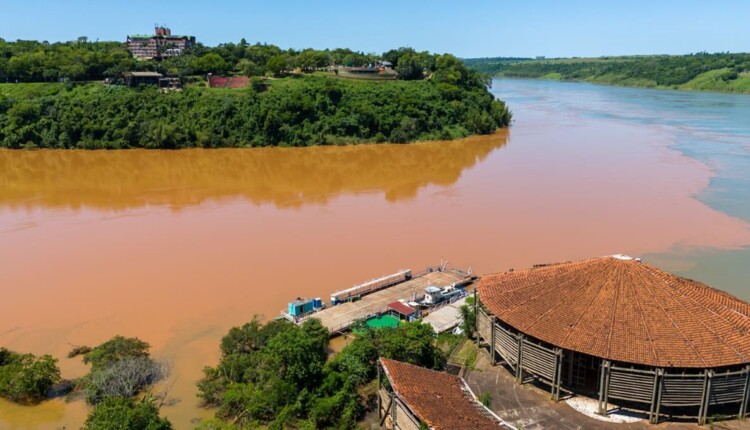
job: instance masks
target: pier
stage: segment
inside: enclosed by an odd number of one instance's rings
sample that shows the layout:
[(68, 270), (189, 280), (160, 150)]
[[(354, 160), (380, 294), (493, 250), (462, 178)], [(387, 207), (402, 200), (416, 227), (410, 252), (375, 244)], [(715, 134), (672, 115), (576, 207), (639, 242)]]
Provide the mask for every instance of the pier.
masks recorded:
[(330, 331), (332, 335), (346, 331), (357, 321), (386, 312), (388, 304), (400, 300), (411, 301), (424, 295), (425, 288), (429, 286), (444, 287), (471, 282), (473, 277), (459, 270), (448, 270), (444, 271), (435, 271), (416, 276), (412, 279), (364, 296), (360, 300), (344, 303), (326, 308), (304, 318), (317, 318)]
[(463, 320), (460, 309), (466, 302), (466, 297), (465, 297), (451, 303), (447, 303), (442, 307), (429, 313), (426, 317), (423, 318), (423, 322), (429, 324), (433, 327), (433, 331), (438, 334), (454, 328), (460, 324)]

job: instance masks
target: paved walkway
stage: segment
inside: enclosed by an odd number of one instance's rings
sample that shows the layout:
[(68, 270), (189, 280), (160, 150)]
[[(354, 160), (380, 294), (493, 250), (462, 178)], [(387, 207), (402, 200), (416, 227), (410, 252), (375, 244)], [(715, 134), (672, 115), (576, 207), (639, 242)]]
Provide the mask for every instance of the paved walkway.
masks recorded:
[(625, 430), (654, 430), (658, 429), (679, 430), (717, 429), (736, 430), (750, 430), (750, 420), (742, 421), (735, 420), (717, 423), (701, 427), (693, 424), (666, 422), (651, 426), (646, 419), (635, 423), (614, 423), (604, 422), (584, 415), (574, 410), (563, 401), (556, 403), (550, 400), (550, 394), (529, 384), (521, 385), (514, 384), (515, 378), (502, 366), (491, 366), (488, 352), (481, 348), (473, 371), (468, 372), (464, 378), (477, 396), (489, 392), (492, 396), (491, 409), (503, 419), (521, 430), (562, 429), (567, 430), (584, 429)]

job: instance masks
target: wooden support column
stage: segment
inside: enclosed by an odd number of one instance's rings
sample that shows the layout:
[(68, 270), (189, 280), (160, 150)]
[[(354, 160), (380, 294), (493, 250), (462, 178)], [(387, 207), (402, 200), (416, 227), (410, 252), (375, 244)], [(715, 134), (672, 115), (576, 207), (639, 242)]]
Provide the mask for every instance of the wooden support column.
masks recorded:
[(653, 424), (658, 424), (659, 420), (661, 402), (663, 383), (663, 369), (658, 369), (658, 367), (655, 371), (655, 376), (649, 415), (649, 422)]
[(698, 423), (700, 425), (704, 425), (708, 414), (708, 409), (710, 402), (711, 381), (713, 374), (712, 370), (706, 369), (704, 372), (704, 380), (701, 405), (699, 412)]
[(496, 322), (496, 318), (493, 314), (489, 321), (491, 330), (490, 331), (490, 335), (491, 337), (490, 342), (491, 362), (492, 366), (496, 366), (496, 361), (495, 338)]
[(393, 403), (391, 411), (392, 426), (393, 430), (397, 430), (400, 428), (397, 424), (397, 418), (398, 420), (397, 412), (399, 400), (395, 398), (395, 393), (392, 395), (394, 396)]
[(611, 369), (612, 365), (611, 361), (608, 361), (607, 366), (607, 371), (605, 385), (604, 401), (605, 403), (605, 414), (606, 412), (608, 407), (609, 391), (611, 380)]
[(552, 390), (552, 398), (555, 402), (559, 401), (560, 395), (562, 375), (563, 350), (560, 348), (556, 348), (555, 351), (556, 362), (554, 378)]
[(518, 346), (516, 366), (516, 383), (522, 383), (523, 377), (523, 368), (522, 364), (523, 356), (523, 345), (524, 335), (520, 333), (518, 335)]
[[(394, 393), (390, 393), (388, 406), (386, 408), (380, 421), (380, 427), (382, 427), (391, 410), (394, 410), (391, 414), (393, 419), (394, 416), (395, 418), (395, 413), (394, 398), (395, 394)], [(395, 429), (395, 420), (392, 424), (394, 429)]]
[(381, 365), (379, 361), (378, 360), (377, 367), (377, 400), (378, 414), (378, 418), (381, 419), (382, 417), (382, 406), (381, 385)]
[(655, 407), (655, 399), (657, 395), (658, 374), (655, 371), (654, 376), (654, 381), (652, 387), (652, 394), (650, 403), (649, 408), (649, 423), (655, 423), (654, 417)]
[(474, 331), (475, 329), (476, 343), (478, 349), (480, 345), (479, 320), (479, 315), (478, 311), (479, 307), (478, 305), (479, 303), (477, 289), (475, 288), (473, 292), (474, 302), (474, 306), (475, 324)]
[(747, 366), (745, 369), (746, 374), (744, 390), (743, 391), (743, 395), (738, 416), (738, 420), (744, 420), (747, 414), (748, 402), (750, 401), (749, 396), (750, 398), (750, 366)]
[(608, 407), (608, 393), (607, 393), (609, 382), (611, 361), (607, 360), (602, 360), (600, 379), (599, 386), (599, 391), (598, 414), (601, 415), (606, 416)]

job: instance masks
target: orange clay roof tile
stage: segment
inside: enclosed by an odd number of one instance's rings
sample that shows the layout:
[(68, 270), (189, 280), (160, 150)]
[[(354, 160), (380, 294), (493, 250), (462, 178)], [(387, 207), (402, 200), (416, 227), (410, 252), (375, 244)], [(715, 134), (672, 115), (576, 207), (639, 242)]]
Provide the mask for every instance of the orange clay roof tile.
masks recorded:
[(750, 304), (701, 283), (673, 275), (636, 260), (613, 257), (603, 257), (483, 276), (478, 287), (481, 302), (499, 319), (522, 332), (559, 347), (616, 361), (660, 367), (708, 368), (750, 363)]
[(393, 389), (414, 413), (431, 428), (437, 430), (454, 430), (458, 429), (487, 430), (496, 430), (500, 428), (505, 428), (500, 421), (482, 413), (483, 406), (475, 401), (471, 395), (466, 391), (460, 377), (381, 357), (380, 361)]

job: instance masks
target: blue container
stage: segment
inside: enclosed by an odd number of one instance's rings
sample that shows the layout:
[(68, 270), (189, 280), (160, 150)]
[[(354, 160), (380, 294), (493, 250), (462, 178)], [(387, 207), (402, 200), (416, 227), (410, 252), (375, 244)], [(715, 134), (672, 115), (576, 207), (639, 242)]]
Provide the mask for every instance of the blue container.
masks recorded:
[(289, 315), (294, 316), (302, 316), (312, 311), (313, 309), (313, 302), (310, 300), (297, 299), (297, 300), (288, 303), (288, 311)]

